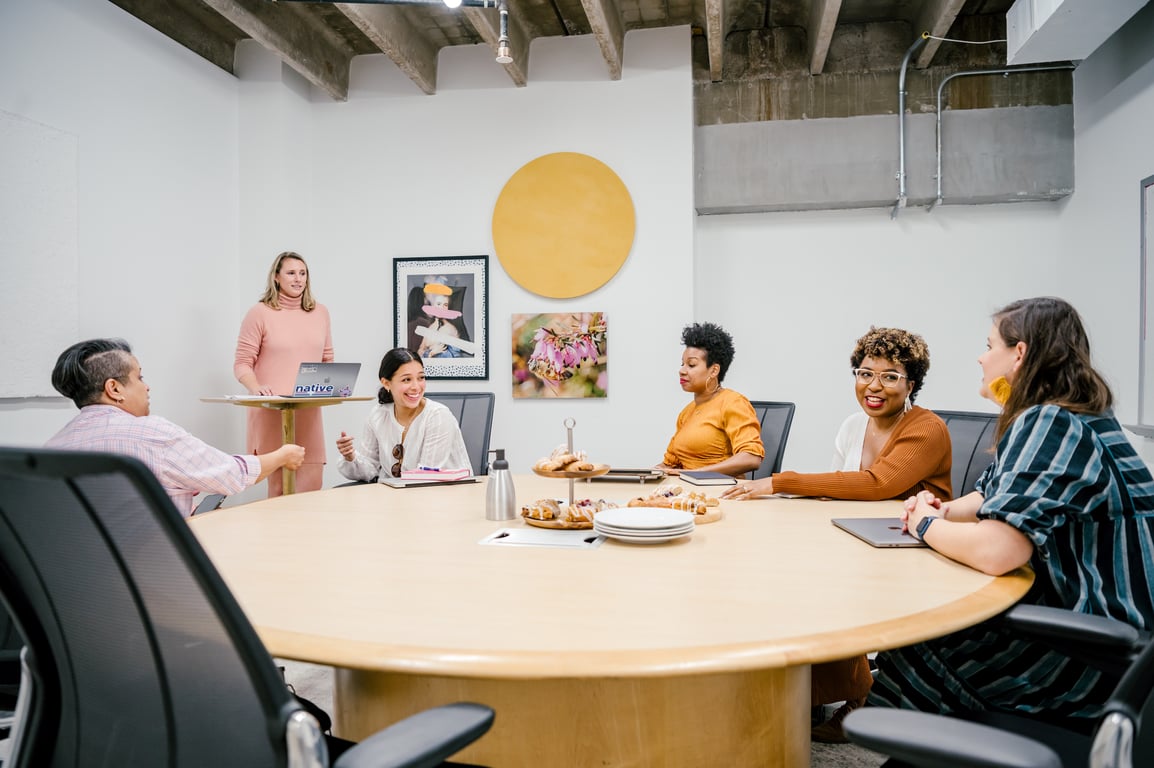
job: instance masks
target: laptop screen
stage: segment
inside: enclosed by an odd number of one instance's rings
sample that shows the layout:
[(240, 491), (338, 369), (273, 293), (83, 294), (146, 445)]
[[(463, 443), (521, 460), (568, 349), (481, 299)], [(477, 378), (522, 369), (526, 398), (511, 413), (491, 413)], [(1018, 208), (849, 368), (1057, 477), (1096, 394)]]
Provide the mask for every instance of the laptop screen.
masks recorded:
[(300, 398), (317, 397), (351, 397), (360, 367), (360, 363), (323, 363), (305, 362), (300, 364), (293, 391), (287, 396)]

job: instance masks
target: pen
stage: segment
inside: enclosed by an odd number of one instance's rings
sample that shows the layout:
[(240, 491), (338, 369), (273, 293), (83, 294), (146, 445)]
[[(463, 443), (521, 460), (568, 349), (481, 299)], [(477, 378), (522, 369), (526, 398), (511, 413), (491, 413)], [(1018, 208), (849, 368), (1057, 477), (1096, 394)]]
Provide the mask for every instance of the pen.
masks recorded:
[(428, 471), (437, 472), (441, 471), (440, 468), (434, 467), (423, 466), (419, 466), (418, 469), (422, 471)]

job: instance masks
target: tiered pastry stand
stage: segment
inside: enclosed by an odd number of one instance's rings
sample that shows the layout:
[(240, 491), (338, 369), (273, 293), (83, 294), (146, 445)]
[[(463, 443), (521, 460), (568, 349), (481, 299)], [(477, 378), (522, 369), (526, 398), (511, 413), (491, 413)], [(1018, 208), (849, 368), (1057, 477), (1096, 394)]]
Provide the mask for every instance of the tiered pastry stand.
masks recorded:
[[(603, 475), (610, 471), (610, 466), (606, 464), (595, 464), (594, 469), (585, 471), (568, 471), (564, 470), (550, 471), (533, 468), (534, 473), (542, 477), (568, 479), (569, 490), (568, 501), (571, 506), (575, 500), (575, 481), (579, 479), (586, 479)], [(576, 420), (567, 417), (564, 422), (567, 432), (567, 451), (573, 454), (573, 429)], [(538, 521), (530, 521), (531, 525)]]

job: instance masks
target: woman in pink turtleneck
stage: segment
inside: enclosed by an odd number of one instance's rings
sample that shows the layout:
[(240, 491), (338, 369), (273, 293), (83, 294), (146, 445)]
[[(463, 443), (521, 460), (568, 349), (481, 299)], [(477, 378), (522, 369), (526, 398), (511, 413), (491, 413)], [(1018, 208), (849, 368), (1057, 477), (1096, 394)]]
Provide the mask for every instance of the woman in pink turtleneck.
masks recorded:
[[(301, 362), (331, 362), (334, 358), (328, 309), (316, 302), (312, 294), (307, 265), (302, 257), (293, 251), (278, 254), (270, 269), (266, 290), (258, 303), (246, 315), (240, 328), (234, 362), (234, 374), (250, 395), (277, 395), (291, 392)], [(299, 492), (321, 489), (325, 452), (321, 408), (305, 408), (296, 411), (296, 443), (305, 447), (304, 463), (296, 472), (296, 488)], [(258, 454), (274, 450), (282, 444), (281, 414), (277, 409), (247, 408), (247, 451)], [(283, 493), (281, 473), (273, 473), (268, 477), (269, 497), (277, 496)]]

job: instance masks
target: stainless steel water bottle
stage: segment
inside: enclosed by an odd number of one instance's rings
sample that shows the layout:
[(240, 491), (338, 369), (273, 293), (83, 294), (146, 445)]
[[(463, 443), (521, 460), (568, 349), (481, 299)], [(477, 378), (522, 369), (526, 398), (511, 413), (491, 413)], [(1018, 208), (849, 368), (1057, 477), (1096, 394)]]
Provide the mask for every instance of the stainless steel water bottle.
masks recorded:
[(494, 449), (489, 452), (496, 455), (491, 464), (488, 476), (486, 498), (486, 519), (497, 521), (511, 520), (516, 519), (516, 503), (514, 486), (505, 456), (505, 449)]

